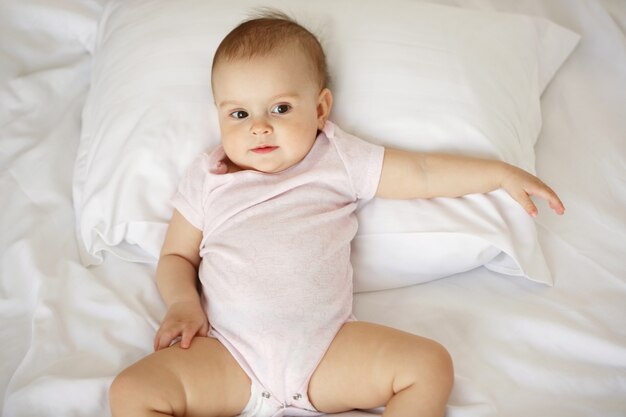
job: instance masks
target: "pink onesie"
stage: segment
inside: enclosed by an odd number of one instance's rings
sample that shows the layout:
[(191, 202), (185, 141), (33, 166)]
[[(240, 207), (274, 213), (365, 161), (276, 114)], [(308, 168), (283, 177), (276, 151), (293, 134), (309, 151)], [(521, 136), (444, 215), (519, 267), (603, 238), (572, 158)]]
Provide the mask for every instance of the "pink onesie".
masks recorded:
[(248, 415), (318, 415), (307, 396), (309, 379), (341, 326), (352, 318), (352, 268), (350, 262), (350, 244), (357, 230), (355, 211), (358, 201), (370, 199), (375, 195), (381, 173), (384, 148), (347, 134), (329, 121), (305, 158), (297, 164), (281, 172), (271, 174), (250, 170), (225, 174), (220, 162), (225, 158), (222, 146), (196, 158), (181, 181), (173, 201), (176, 208), (190, 223), (204, 232), (200, 247), (202, 259), (199, 274), (203, 289), (203, 299), (212, 329), (209, 334), (223, 343), (253, 381), (251, 400), (247, 408)]

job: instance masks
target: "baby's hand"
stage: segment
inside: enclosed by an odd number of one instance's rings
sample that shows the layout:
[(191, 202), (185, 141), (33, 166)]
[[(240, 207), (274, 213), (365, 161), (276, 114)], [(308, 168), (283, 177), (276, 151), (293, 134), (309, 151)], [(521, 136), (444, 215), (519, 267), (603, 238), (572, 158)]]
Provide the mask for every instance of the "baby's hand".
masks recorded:
[(180, 336), (181, 340), (180, 346), (184, 349), (188, 348), (191, 344), (191, 340), (196, 336), (207, 336), (209, 325), (207, 317), (199, 302), (179, 302), (171, 305), (155, 337), (154, 344), (155, 351), (169, 347), (173, 340)]
[(563, 204), (555, 192), (538, 178), (531, 174), (519, 168), (510, 165), (506, 165), (506, 171), (500, 186), (505, 189), (532, 217), (536, 217), (538, 212), (537, 208), (529, 196), (537, 196), (546, 200), (551, 208), (558, 214), (562, 215), (565, 209)]

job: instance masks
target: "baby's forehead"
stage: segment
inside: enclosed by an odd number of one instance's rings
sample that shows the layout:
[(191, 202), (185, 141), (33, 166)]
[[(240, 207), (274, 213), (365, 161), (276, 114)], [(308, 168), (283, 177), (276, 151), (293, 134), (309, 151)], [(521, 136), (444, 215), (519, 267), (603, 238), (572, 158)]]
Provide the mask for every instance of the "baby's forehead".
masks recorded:
[(216, 56), (211, 77), (213, 83), (216, 71), (225, 67), (234, 66), (238, 67), (247, 66), (254, 72), (255, 63), (263, 61), (276, 63), (288, 69), (292, 69), (300, 71), (305, 71), (311, 80), (323, 85), (323, 77), (319, 72), (316, 64), (310, 54), (305, 53), (299, 45), (295, 43), (283, 45), (267, 52), (252, 55), (246, 54), (247, 55), (220, 56)]

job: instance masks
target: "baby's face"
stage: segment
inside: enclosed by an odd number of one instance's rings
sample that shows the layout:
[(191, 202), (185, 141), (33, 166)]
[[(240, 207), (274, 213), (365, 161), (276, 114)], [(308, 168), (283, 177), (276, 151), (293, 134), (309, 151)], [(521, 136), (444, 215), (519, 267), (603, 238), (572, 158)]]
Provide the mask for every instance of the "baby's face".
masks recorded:
[(303, 54), (293, 49), (289, 48), (269, 56), (250, 59), (217, 62), (213, 72), (213, 92), (218, 112), (223, 149), (233, 165), (229, 170), (250, 169), (270, 173), (282, 171), (301, 161), (307, 154), (315, 141), (317, 130), (323, 127), (329, 112), (332, 99), (329, 90), (325, 89), (321, 92), (310, 64)]

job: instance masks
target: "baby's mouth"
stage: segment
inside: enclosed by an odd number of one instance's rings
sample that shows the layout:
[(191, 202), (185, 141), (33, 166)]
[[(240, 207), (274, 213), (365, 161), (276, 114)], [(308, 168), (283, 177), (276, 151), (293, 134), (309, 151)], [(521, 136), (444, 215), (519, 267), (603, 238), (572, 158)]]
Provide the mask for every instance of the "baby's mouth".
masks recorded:
[(253, 152), (261, 154), (269, 153), (275, 150), (276, 149), (278, 149), (278, 146), (274, 146), (264, 145), (265, 146), (260, 146), (252, 149), (252, 153)]

